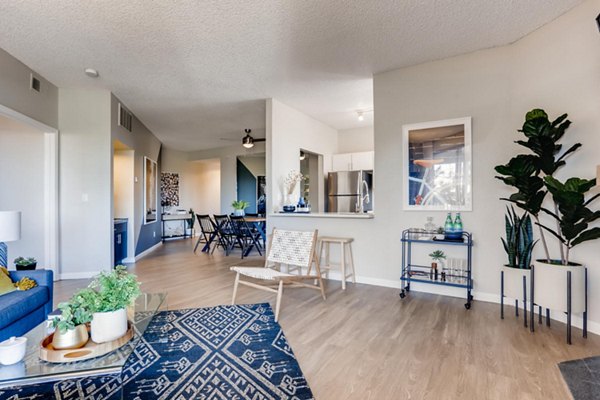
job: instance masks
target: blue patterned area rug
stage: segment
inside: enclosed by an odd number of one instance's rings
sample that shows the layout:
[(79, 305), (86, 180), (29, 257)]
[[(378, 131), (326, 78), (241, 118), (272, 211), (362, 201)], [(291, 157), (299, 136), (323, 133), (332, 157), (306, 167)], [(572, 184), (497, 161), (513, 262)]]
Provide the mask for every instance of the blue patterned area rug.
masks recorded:
[(195, 399), (218, 400), (238, 400), (313, 399), (312, 393), (279, 324), (275, 322), (273, 312), (268, 303), (260, 304), (227, 306), (169, 311), (158, 314), (150, 324), (125, 365), (122, 374), (67, 380), (0, 390), (0, 399), (21, 400), (46, 399), (75, 400), (158, 399), (180, 400)]

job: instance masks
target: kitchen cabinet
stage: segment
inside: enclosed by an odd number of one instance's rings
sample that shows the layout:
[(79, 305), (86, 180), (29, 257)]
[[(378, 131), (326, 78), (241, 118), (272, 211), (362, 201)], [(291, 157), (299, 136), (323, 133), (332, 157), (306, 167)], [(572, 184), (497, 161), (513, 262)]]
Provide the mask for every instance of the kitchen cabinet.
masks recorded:
[(123, 263), (123, 261), (127, 256), (127, 219), (121, 220), (115, 220), (114, 225), (114, 260), (115, 266)]
[(334, 172), (346, 171), (369, 170), (374, 170), (374, 151), (369, 151), (367, 152), (346, 153), (340, 154), (332, 154), (332, 160), (331, 171)]

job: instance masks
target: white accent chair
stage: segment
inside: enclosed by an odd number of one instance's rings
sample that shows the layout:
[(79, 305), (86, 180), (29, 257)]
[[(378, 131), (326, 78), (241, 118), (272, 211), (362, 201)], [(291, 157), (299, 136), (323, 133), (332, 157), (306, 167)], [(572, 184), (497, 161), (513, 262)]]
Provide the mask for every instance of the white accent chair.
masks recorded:
[[(236, 272), (232, 300), (232, 304), (235, 304), (239, 284), (247, 286), (277, 294), (275, 313), (275, 322), (278, 320), (284, 284), (291, 287), (305, 287), (320, 290), (322, 298), (326, 299), (319, 262), (316, 253), (317, 231), (296, 231), (273, 229), (273, 233), (269, 239), (268, 252), (265, 262), (264, 267), (254, 267), (234, 266), (229, 269)], [(282, 265), (298, 269), (300, 273), (296, 275), (280, 271)], [(309, 274), (315, 262), (315, 274)], [(254, 280), (252, 281), (240, 279), (245, 276)], [(318, 284), (308, 283), (303, 281), (312, 281)]]

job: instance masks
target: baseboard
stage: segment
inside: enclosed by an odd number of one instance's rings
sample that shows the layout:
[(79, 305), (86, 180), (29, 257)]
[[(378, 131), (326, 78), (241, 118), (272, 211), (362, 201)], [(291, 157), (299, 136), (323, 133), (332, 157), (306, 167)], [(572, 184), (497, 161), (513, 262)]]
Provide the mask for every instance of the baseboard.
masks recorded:
[[(448, 296), (459, 298), (465, 298), (465, 289), (431, 285), (414, 282), (411, 285), (411, 291)], [(402, 282), (399, 280), (390, 280), (370, 277), (356, 276), (356, 282), (358, 283), (390, 288), (401, 289)], [(474, 290), (472, 293), (474, 300), (497, 304), (500, 305), (500, 295), (491, 293), (481, 292)], [(566, 315), (561, 312), (551, 310), (551, 319), (559, 322), (566, 323)], [(600, 335), (600, 323), (588, 320), (588, 332)], [(576, 315), (572, 315), (572, 325), (577, 328), (582, 329), (583, 325), (583, 317)], [(341, 280), (341, 272), (335, 271), (330, 271), (328, 279), (339, 281)], [(510, 300), (505, 300), (505, 305), (514, 307), (514, 301)], [(500, 312), (498, 309), (498, 319)]]
[(85, 279), (89, 279), (97, 275), (103, 271), (91, 271), (89, 272), (83, 272), (65, 273), (61, 273), (60, 276), (60, 280), (66, 280)]
[(162, 241), (149, 248), (139, 254), (135, 256), (135, 258), (133, 262), (137, 262), (138, 261), (144, 257), (148, 255), (159, 248), (159, 247), (163, 245)]
[(123, 263), (127, 264), (131, 263), (135, 263), (136, 260), (135, 257), (128, 257), (124, 259), (123, 258)]

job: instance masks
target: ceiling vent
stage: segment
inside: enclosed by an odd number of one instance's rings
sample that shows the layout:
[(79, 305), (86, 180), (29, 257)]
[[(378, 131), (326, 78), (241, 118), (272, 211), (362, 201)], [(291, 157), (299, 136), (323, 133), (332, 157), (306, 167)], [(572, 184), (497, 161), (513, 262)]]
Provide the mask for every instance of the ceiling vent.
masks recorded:
[(121, 126), (127, 130), (127, 131), (132, 132), (132, 118), (133, 118), (132, 114), (128, 111), (119, 103), (118, 106), (118, 125)]
[(33, 73), (31, 73), (30, 76), (30, 89), (35, 90), (33, 91), (40, 92), (41, 90), (41, 84), (40, 80), (33, 75)]

